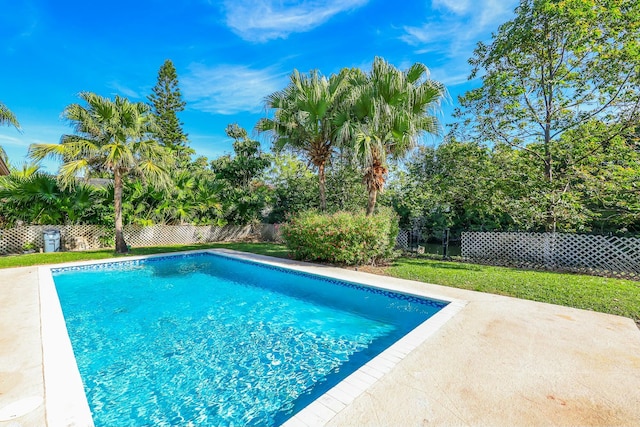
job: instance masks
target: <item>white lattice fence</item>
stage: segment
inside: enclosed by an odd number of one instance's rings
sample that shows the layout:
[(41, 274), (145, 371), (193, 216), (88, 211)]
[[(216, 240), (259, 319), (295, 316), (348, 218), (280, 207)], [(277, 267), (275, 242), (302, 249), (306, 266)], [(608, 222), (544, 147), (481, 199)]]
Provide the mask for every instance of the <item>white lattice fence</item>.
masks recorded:
[[(44, 248), (43, 231), (48, 230), (59, 230), (61, 238), (61, 247), (62, 251), (96, 249), (113, 246), (113, 233), (112, 229), (94, 225), (81, 225), (45, 226), (25, 226), (8, 229), (0, 229), (0, 254), (21, 253), (26, 244), (32, 244), (37, 248)], [(252, 226), (226, 226), (222, 227), (206, 226), (171, 226), (158, 225), (150, 227), (130, 226), (124, 226), (125, 239), (129, 245), (137, 247), (144, 246), (199, 243), (240, 240), (253, 237), (255, 233)]]
[(252, 226), (226, 226), (222, 227), (206, 226), (194, 226), (190, 225), (176, 226), (157, 225), (148, 227), (134, 226), (128, 226), (124, 228), (125, 239), (130, 246), (146, 246), (176, 244), (187, 244), (239, 240), (252, 237), (254, 233)]
[(500, 265), (570, 271), (629, 278), (636, 280), (640, 279), (640, 239), (611, 236), (567, 234), (563, 233), (479, 232), (462, 232), (462, 256), (471, 261)]
[(407, 230), (401, 229), (401, 231), (400, 229), (396, 238), (396, 248), (397, 248), (405, 250), (409, 248), (409, 230)]
[(44, 226), (25, 226), (8, 229), (0, 229), (0, 254), (14, 253), (18, 253), (22, 251), (26, 244), (30, 244), (34, 245), (36, 249), (44, 247), (43, 231), (47, 230), (58, 230), (60, 233), (62, 250), (77, 250), (96, 249), (102, 247), (102, 242), (108, 239), (111, 232), (104, 228), (97, 225), (76, 225), (54, 226), (42, 225)]

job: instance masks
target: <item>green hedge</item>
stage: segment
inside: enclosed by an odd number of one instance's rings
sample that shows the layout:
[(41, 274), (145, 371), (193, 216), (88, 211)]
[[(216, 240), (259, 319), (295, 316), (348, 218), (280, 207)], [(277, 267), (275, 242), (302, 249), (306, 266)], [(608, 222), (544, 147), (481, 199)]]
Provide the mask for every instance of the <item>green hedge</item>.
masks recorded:
[(349, 265), (376, 264), (392, 258), (398, 232), (398, 217), (392, 209), (382, 208), (376, 215), (368, 216), (362, 213), (339, 212), (332, 214), (321, 214), (315, 211), (308, 211), (300, 213), (290, 218), (281, 228), (282, 237), (289, 251), (295, 259), (309, 261), (318, 261)]

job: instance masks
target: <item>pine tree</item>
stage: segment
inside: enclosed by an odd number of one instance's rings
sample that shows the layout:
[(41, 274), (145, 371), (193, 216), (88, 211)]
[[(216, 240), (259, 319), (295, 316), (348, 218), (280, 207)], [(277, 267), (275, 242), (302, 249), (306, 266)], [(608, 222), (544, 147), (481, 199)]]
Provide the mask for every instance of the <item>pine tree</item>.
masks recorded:
[(156, 117), (157, 130), (153, 133), (161, 145), (178, 154), (179, 157), (190, 155), (193, 151), (187, 145), (188, 139), (182, 128), (183, 123), (178, 120), (177, 113), (184, 110), (186, 103), (182, 100), (182, 96), (178, 84), (178, 78), (176, 70), (171, 60), (167, 59), (159, 69), (157, 83), (152, 90), (153, 92), (148, 98), (151, 103), (153, 112)]

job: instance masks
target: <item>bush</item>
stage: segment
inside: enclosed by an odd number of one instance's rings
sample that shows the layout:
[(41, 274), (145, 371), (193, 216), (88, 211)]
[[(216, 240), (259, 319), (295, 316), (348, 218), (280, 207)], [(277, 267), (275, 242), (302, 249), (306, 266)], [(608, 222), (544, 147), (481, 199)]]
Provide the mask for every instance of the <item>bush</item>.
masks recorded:
[(281, 228), (282, 237), (288, 249), (295, 259), (309, 261), (320, 261), (338, 264), (353, 265), (372, 264), (379, 263), (392, 258), (398, 232), (398, 217), (390, 208), (382, 208), (379, 213), (368, 217), (363, 213), (338, 212), (333, 214), (321, 214), (314, 211), (306, 211), (292, 217)]

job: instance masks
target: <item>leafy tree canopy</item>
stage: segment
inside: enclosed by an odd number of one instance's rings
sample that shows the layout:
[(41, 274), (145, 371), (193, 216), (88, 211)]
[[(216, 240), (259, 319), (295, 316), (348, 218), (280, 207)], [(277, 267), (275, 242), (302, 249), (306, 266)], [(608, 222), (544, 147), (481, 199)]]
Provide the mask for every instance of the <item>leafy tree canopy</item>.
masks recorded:
[[(502, 25), (490, 44), (479, 43), (470, 62), (474, 67), (471, 77), (480, 76), (483, 85), (460, 98), (462, 109), (456, 114), (462, 121), (453, 131), (461, 139), (470, 139), (483, 143), (508, 145), (529, 153), (530, 160), (540, 164), (542, 186), (546, 207), (546, 229), (555, 230), (566, 206), (571, 203), (572, 173), (584, 156), (589, 156), (602, 149), (618, 136), (626, 134), (630, 127), (637, 126), (640, 108), (640, 2), (624, 0), (521, 0), (514, 19)], [(567, 152), (553, 147), (568, 144), (576, 146), (580, 126), (599, 121), (605, 125), (590, 129), (591, 141), (596, 143), (578, 155), (566, 156)], [(564, 167), (555, 167), (558, 162)]]
[(261, 152), (259, 142), (248, 137), (246, 130), (235, 124), (229, 124), (226, 129), (226, 134), (233, 139), (234, 156), (228, 155), (223, 156), (211, 162), (211, 168), (222, 186), (221, 195), (225, 203), (224, 210), (224, 218), (229, 222), (236, 224), (245, 224), (260, 219), (271, 193), (271, 189), (267, 187), (261, 179), (263, 174), (270, 165), (270, 156)]

